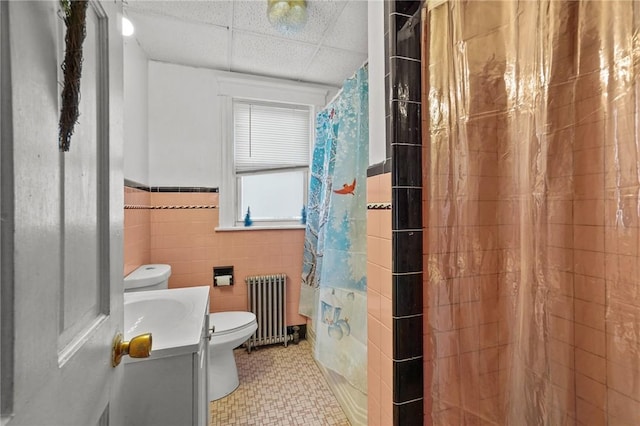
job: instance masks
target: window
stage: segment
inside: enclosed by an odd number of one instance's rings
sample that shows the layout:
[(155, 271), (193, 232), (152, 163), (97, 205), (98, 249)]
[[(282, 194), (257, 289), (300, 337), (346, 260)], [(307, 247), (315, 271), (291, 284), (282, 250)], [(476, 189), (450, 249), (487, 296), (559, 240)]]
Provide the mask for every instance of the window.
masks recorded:
[(248, 207), (255, 226), (283, 226), (300, 225), (301, 210), (306, 202), (310, 172), (311, 149), (314, 135), (314, 118), (316, 109), (326, 104), (337, 89), (330, 87), (215, 71), (218, 90), (217, 103), (220, 115), (219, 137), (222, 143), (219, 169), (213, 171), (213, 175), (219, 175), (220, 183), (219, 206), (219, 231), (231, 230), (243, 228), (243, 220)]
[(248, 208), (251, 212), (251, 219), (264, 225), (283, 223), (299, 223), (302, 209), (306, 202), (311, 137), (310, 114), (309, 107), (292, 105), (233, 100), (233, 111), (234, 168), (236, 188), (236, 205), (235, 218), (236, 224), (243, 222)]

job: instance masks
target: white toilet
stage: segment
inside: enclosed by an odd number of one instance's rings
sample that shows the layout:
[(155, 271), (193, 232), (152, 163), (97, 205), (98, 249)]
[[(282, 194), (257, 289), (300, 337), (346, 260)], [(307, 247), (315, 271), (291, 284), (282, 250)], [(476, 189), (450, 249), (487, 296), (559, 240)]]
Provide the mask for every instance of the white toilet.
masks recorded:
[(147, 264), (139, 267), (124, 278), (124, 292), (131, 292), (166, 289), (168, 288), (168, 281), (171, 274), (171, 266), (166, 264)]
[(213, 331), (210, 341), (209, 350), (209, 401), (217, 400), (233, 392), (239, 385), (238, 375), (233, 350), (235, 348), (244, 342), (256, 331), (258, 326), (255, 314), (249, 312), (235, 311), (211, 313), (209, 323)]
[[(257, 329), (258, 325), (254, 314), (250, 312), (231, 311), (210, 314), (210, 326), (213, 330), (209, 345), (208, 368), (209, 384), (208, 395), (209, 401), (217, 400), (233, 392), (239, 385), (238, 375), (233, 350), (248, 339)], [(168, 289), (168, 280), (171, 274), (171, 266), (164, 264), (142, 265), (124, 278), (124, 292), (130, 292)]]

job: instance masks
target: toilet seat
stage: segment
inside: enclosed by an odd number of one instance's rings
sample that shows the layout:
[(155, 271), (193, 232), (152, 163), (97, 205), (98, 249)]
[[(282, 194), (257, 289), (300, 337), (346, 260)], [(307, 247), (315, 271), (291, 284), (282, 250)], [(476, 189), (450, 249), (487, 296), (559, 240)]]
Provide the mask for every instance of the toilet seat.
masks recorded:
[(210, 313), (209, 324), (214, 327), (213, 337), (218, 336), (222, 336), (234, 333), (245, 328), (252, 326), (256, 321), (256, 315), (250, 312), (232, 311), (228, 312)]

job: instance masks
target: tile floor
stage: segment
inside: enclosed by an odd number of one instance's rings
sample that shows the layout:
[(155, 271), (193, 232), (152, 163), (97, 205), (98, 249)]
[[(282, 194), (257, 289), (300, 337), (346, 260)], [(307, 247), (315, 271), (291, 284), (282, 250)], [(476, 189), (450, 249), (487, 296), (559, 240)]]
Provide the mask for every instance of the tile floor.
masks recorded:
[(210, 426), (244, 425), (277, 426), (302, 425), (307, 426), (350, 426), (348, 421), (312, 357), (310, 343), (302, 339), (298, 345), (290, 344), (286, 348), (282, 345), (260, 347), (249, 354), (245, 349), (236, 349), (234, 353), (238, 368), (240, 384), (236, 391), (224, 398), (210, 403)]

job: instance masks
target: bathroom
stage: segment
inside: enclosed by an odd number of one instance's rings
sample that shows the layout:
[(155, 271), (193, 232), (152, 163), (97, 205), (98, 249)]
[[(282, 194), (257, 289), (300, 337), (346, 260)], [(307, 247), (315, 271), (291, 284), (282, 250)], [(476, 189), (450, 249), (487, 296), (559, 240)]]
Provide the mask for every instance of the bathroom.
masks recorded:
[[(368, 2), (368, 58), (369, 73), (370, 141), (367, 177), (367, 423), (372, 425), (455, 424), (638, 424), (640, 412), (637, 280), (638, 272), (637, 83), (639, 10), (635, 2), (433, 2)], [(60, 47), (55, 7), (32, 2), (22, 9), (0, 2), (0, 89), (2, 93), (0, 168), (2, 199), (0, 315), (2, 319), (0, 408), (3, 424), (122, 424), (117, 392), (127, 383), (122, 369), (111, 369), (107, 353), (114, 334), (123, 327), (115, 289), (110, 308), (94, 302), (88, 312), (75, 309), (73, 294), (88, 300), (105, 300), (99, 277), (120, 276), (147, 262), (173, 263), (172, 288), (211, 282), (211, 267), (233, 265), (235, 277), (262, 273), (273, 264), (292, 278), (301, 276), (304, 229), (247, 231), (214, 231), (222, 209), (194, 209), (197, 225), (181, 220), (182, 210), (123, 209), (123, 204), (155, 206), (223, 205), (223, 192), (149, 192), (123, 188), (122, 180), (162, 187), (214, 188), (222, 185), (212, 180), (195, 183), (185, 178), (212, 165), (206, 158), (188, 158), (183, 150), (128, 153), (126, 147), (113, 143), (100, 169), (110, 180), (110, 191), (97, 196), (69, 177), (78, 172), (66, 166), (56, 146)], [(145, 105), (122, 104), (123, 73), (116, 65), (128, 51), (111, 36), (108, 67), (113, 67), (108, 94), (109, 138), (126, 139), (128, 117), (143, 122)], [(187, 76), (176, 75), (176, 66), (148, 63), (147, 75), (161, 85), (188, 88), (209, 77), (202, 69), (190, 69)], [(240, 286), (211, 289), (211, 310), (245, 310), (247, 299)], [(157, 118), (170, 129), (172, 120), (208, 121), (214, 111), (190, 110), (184, 101), (182, 109)], [(198, 164), (164, 180), (153, 168), (170, 166), (162, 160)], [(93, 318), (89, 332), (68, 328), (60, 309), (68, 303), (69, 318)], [(305, 323), (291, 294), (287, 311), (293, 323)], [(106, 233), (108, 242), (85, 252), (86, 241)], [(149, 163), (138, 162), (140, 174), (122, 174), (136, 167), (126, 161), (147, 156)], [(70, 154), (88, 155), (77, 138), (72, 140)], [(275, 244), (283, 248), (279, 254), (252, 257)], [(118, 4), (103, 3), (106, 16), (118, 16)], [(157, 137), (152, 127), (140, 126), (143, 138)], [(124, 228), (126, 214), (137, 213), (130, 230)], [(201, 254), (191, 246), (206, 231), (212, 241), (197, 241)], [(82, 347), (99, 347), (105, 354), (85, 354)], [(79, 264), (93, 273), (76, 275)], [(109, 35), (121, 29), (110, 21)], [(91, 293), (80, 282), (94, 282)], [(158, 222), (159, 212), (172, 220)]]

